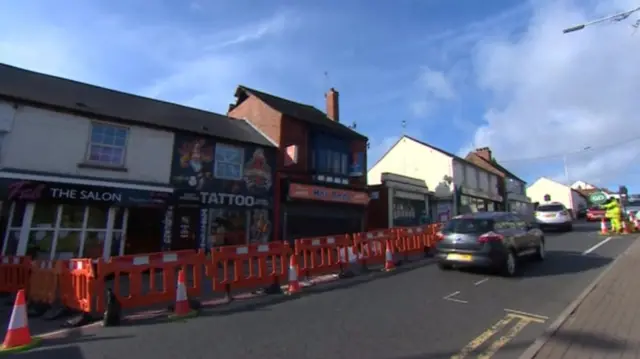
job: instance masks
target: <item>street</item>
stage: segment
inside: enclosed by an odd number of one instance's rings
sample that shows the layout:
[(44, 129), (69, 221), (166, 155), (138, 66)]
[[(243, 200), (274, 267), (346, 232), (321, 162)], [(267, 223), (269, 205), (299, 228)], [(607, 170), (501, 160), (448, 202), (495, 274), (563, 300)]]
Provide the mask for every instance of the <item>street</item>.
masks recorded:
[(37, 350), (14, 356), (21, 358), (43, 358), (64, 357), (69, 359), (144, 358), (164, 359), (180, 357), (189, 358), (310, 358), (424, 359), (477, 357), (503, 359), (517, 358), (616, 256), (625, 250), (636, 236), (606, 238), (598, 235), (598, 224), (577, 223), (571, 233), (547, 233), (547, 259), (542, 263), (525, 263), (520, 277), (513, 279), (504, 278), (477, 271), (441, 271), (431, 262), (412, 269), (347, 286), (241, 311), (218, 310), (207, 311), (200, 317), (181, 322), (144, 323), (112, 328), (94, 326), (84, 329), (82, 335), (65, 338), (47, 338)]

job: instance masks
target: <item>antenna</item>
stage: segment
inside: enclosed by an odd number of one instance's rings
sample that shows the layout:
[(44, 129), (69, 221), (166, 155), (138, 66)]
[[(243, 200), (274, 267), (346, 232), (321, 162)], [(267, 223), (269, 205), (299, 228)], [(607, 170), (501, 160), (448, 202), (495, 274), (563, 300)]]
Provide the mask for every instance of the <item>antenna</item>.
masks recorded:
[(331, 87), (330, 82), (331, 82), (330, 79), (329, 73), (328, 71), (324, 71), (323, 76), (324, 74), (325, 90), (326, 90), (330, 88)]
[(402, 130), (402, 135), (404, 136), (406, 133), (406, 120), (402, 120), (401, 122)]

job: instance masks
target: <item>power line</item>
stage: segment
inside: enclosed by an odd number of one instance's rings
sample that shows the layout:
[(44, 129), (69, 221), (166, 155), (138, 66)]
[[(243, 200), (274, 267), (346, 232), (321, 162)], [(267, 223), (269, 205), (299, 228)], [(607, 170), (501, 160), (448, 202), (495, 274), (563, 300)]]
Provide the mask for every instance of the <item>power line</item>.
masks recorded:
[(599, 150), (604, 150), (621, 146), (637, 140), (640, 140), (640, 136), (635, 136), (635, 137), (605, 145), (597, 146), (592, 146), (587, 149), (589, 150), (579, 150), (568, 152), (542, 156), (516, 159), (502, 160), (498, 161), (501, 163), (514, 162), (527, 162), (547, 160), (554, 159), (560, 159), (567, 156), (583, 153), (588, 151)]

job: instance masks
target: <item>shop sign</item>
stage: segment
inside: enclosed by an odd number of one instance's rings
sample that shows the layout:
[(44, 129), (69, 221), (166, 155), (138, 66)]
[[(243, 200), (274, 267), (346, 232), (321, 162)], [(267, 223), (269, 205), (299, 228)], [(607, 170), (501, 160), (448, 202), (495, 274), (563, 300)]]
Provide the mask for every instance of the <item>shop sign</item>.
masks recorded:
[(352, 153), (351, 162), (349, 166), (349, 176), (353, 177), (357, 177), (365, 175), (364, 174), (364, 153), (362, 152), (354, 152), (356, 153)]
[(312, 200), (363, 205), (367, 205), (371, 197), (365, 192), (336, 189), (324, 187), (291, 183), (289, 186), (289, 190), (288, 194), (290, 198), (295, 199)]
[(10, 201), (41, 201), (54, 200), (62, 202), (119, 204), (144, 205), (164, 204), (170, 195), (169, 193), (104, 187), (79, 185), (59, 183), (55, 183), (21, 180), (5, 179), (0, 182), (0, 195)]
[(209, 212), (207, 208), (200, 208), (200, 216), (199, 239), (199, 245), (201, 249), (206, 249), (208, 242), (208, 226)]
[(223, 206), (251, 207), (255, 205), (256, 199), (252, 196), (236, 194), (213, 192), (200, 192), (200, 202), (203, 204), (211, 204)]

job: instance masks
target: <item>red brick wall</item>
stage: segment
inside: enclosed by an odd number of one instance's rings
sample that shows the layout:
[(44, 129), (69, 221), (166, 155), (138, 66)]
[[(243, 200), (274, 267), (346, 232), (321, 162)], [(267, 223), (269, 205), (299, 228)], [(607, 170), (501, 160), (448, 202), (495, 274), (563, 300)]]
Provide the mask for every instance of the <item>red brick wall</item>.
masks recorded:
[(231, 110), (227, 115), (237, 119), (243, 119), (245, 118), (279, 145), (281, 140), (280, 131), (282, 119), (280, 113), (274, 110), (253, 96), (250, 96), (239, 105)]
[[(284, 116), (283, 115), (282, 126), (280, 131), (281, 147), (283, 150), (278, 160), (278, 167), (284, 172), (305, 172), (309, 170), (308, 163), (309, 152), (308, 147), (308, 126), (303, 122)], [(298, 163), (285, 167), (284, 166), (284, 159), (285, 155), (284, 150), (289, 145), (298, 145)]]

